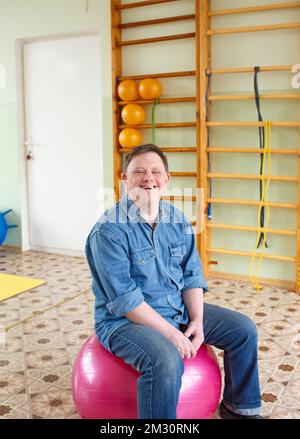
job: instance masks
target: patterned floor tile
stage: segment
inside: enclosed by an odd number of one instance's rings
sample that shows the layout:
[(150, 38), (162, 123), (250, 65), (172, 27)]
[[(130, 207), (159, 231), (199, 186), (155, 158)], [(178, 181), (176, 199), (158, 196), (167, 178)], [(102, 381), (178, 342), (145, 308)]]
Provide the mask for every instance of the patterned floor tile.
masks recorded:
[(52, 386), (46, 391), (38, 394), (32, 397), (32, 414), (33, 418), (47, 418), (64, 419), (77, 413), (75, 409), (71, 394)]
[(29, 409), (27, 410), (23, 410), (15, 409), (9, 405), (5, 405), (1, 406), (0, 404), (0, 419), (31, 419), (31, 415)]
[(12, 396), (15, 395), (25, 389), (25, 377), (24, 373), (20, 372), (16, 372), (18, 373), (0, 373), (0, 401), (5, 401)]
[(68, 364), (68, 358), (65, 349), (46, 349), (42, 349), (39, 351), (27, 352), (27, 367), (33, 369), (38, 365), (39, 369), (47, 371), (51, 371), (58, 366)]

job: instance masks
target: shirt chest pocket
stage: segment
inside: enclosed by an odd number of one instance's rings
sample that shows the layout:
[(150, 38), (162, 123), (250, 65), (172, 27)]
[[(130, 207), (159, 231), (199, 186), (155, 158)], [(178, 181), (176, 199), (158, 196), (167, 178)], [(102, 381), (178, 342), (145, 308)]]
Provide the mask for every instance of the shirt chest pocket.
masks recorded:
[(184, 242), (180, 243), (169, 244), (169, 251), (170, 267), (171, 271), (175, 272), (182, 271), (181, 263), (184, 256), (186, 252), (186, 246)]
[(154, 259), (155, 253), (153, 248), (149, 247), (150, 248), (144, 248), (130, 252), (130, 258), (131, 262), (134, 266), (138, 266), (142, 267), (148, 265)]
[(149, 285), (152, 285), (155, 280), (155, 266), (154, 262), (155, 258), (155, 253), (153, 248), (149, 247), (133, 251), (131, 251), (130, 256), (131, 265), (130, 270), (132, 276), (138, 286), (143, 289), (148, 288)]

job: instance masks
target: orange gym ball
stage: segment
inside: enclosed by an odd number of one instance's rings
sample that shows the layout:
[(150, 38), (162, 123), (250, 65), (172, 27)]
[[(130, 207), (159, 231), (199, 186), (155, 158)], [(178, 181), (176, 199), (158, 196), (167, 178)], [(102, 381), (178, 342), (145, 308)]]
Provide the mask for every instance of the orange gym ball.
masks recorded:
[(161, 94), (162, 90), (160, 82), (156, 79), (150, 78), (146, 78), (139, 83), (138, 89), (140, 96), (144, 99), (154, 99), (158, 98)]
[(139, 130), (138, 130), (134, 128), (125, 128), (120, 132), (119, 137), (119, 142), (122, 147), (134, 147), (138, 146), (142, 144), (142, 136)]
[(129, 80), (124, 80), (119, 84), (118, 89), (118, 94), (121, 100), (126, 101), (133, 101), (138, 99), (139, 98), (138, 89), (138, 84), (133, 80), (127, 79)]
[(137, 125), (143, 123), (145, 119), (145, 112), (142, 106), (135, 104), (128, 104), (122, 109), (121, 116), (123, 121), (128, 125)]

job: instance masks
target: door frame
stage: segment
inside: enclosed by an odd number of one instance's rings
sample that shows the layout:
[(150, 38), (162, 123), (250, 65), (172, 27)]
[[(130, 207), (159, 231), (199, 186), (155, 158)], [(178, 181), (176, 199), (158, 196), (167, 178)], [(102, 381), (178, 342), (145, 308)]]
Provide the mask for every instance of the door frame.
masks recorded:
[[(100, 35), (99, 31), (94, 31), (76, 32), (57, 34), (53, 34), (44, 36), (25, 38), (20, 38), (15, 40), (16, 70), (16, 98), (17, 120), (17, 137), (19, 160), (19, 179), (21, 215), (21, 251), (27, 251), (32, 249), (30, 242), (29, 204), (28, 189), (27, 163), (24, 152), (24, 144), (26, 133), (25, 93), (24, 74), (24, 45), (30, 43), (35, 43), (82, 37)], [(103, 133), (101, 136), (101, 142), (99, 146), (99, 154), (103, 155)], [(100, 172), (101, 187), (103, 187), (103, 172)], [(70, 250), (70, 255), (81, 256), (71, 251)], [(102, 107), (102, 99), (98, 104)], [(100, 44), (99, 46), (99, 57), (100, 55)], [(103, 120), (99, 120), (100, 125)]]

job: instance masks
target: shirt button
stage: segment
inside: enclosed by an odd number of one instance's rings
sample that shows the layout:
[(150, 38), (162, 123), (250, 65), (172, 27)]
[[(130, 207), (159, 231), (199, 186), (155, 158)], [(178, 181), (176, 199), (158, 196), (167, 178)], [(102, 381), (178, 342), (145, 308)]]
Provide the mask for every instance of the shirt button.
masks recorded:
[(141, 259), (141, 264), (144, 264), (144, 259)]

